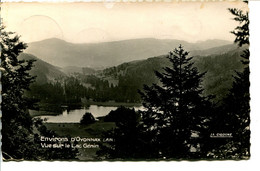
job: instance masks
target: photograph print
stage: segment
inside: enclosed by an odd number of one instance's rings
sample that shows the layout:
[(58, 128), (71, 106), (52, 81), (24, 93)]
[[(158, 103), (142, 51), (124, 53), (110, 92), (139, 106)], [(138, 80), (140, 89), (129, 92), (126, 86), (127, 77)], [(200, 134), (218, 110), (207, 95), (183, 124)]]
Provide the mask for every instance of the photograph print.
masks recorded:
[(138, 2), (61, 2), (57, 3), (43, 2), (7, 2), (1, 3), (1, 68), (2, 154), (3, 161), (159, 161), (240, 160), (248, 160), (250, 156), (250, 141), (249, 46), (249, 34), (248, 1), (204, 1)]

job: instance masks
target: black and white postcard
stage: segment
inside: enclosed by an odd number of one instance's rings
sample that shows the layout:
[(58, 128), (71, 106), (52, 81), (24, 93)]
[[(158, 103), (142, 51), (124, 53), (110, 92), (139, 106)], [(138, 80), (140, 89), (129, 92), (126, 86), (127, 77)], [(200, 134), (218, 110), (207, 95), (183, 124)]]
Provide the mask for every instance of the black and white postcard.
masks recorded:
[(4, 161), (177, 161), (224, 160), (250, 160), (250, 130), (249, 33), (248, 2), (239, 0), (227, 1), (172, 1), (167, 2), (59, 2), (55, 3), (45, 2), (6, 2), (1, 4), (1, 85), (2, 157)]

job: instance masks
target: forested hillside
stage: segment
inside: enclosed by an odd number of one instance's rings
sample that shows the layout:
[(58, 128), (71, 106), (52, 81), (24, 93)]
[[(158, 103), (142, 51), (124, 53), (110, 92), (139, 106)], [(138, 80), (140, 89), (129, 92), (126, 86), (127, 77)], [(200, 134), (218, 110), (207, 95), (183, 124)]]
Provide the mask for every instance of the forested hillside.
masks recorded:
[[(145, 60), (140, 60), (124, 63), (120, 65), (96, 71), (90, 68), (68, 67), (62, 69), (51, 65), (31, 55), (24, 54), (20, 57), (25, 58), (36, 59), (37, 61), (32, 71), (32, 75), (37, 75), (36, 83), (33, 84), (31, 94), (36, 97), (39, 97), (42, 101), (59, 103), (72, 102), (80, 103), (82, 98), (92, 101), (101, 102), (111, 101), (118, 102), (124, 102), (141, 103), (141, 98), (137, 91), (142, 89), (144, 84), (151, 85), (154, 83), (159, 83), (157, 78), (154, 74), (154, 71), (162, 71), (162, 68), (170, 65), (165, 55), (149, 58)], [(243, 68), (239, 57), (243, 49), (231, 48), (232, 50), (218, 55), (214, 54), (206, 56), (198, 55), (193, 58), (194, 65), (198, 68), (200, 72), (206, 72), (205, 77), (202, 84), (205, 90), (203, 95), (215, 95), (214, 101), (219, 103), (227, 93), (232, 84), (233, 79), (232, 75), (237, 71), (241, 71)], [(213, 48), (216, 49), (220, 50), (220, 48)], [(68, 71), (72, 68), (71, 72)]]
[(25, 53), (21, 53), (19, 57), (22, 60), (35, 60), (34, 65), (34, 66), (30, 71), (30, 72), (33, 76), (37, 76), (36, 79), (37, 84), (42, 84), (50, 82), (54, 82), (54, 81), (66, 76), (66, 74), (60, 71), (61, 68), (54, 66), (40, 59), (33, 55)]
[[(242, 53), (242, 49), (235, 49), (223, 54), (218, 55), (202, 56), (195, 56), (193, 59), (195, 63), (194, 65), (198, 68), (200, 72), (207, 72), (203, 81), (203, 85), (205, 90), (205, 95), (214, 95), (216, 96), (215, 100), (216, 102), (222, 99), (226, 94), (228, 90), (231, 86), (233, 80), (232, 75), (234, 74), (235, 70), (240, 71), (243, 69), (243, 65), (240, 62), (240, 54)], [(154, 76), (154, 71), (161, 71), (163, 66), (164, 67), (171, 65), (167, 60), (165, 56), (159, 56), (161, 57), (156, 57), (145, 60), (125, 63), (116, 67), (108, 68), (103, 71), (103, 79), (107, 79), (111, 84), (117, 80), (118, 80), (118, 87), (124, 87), (122, 90), (123, 95), (127, 97), (137, 93), (137, 89), (142, 89), (143, 84), (151, 85), (153, 83), (159, 83), (155, 75)], [(118, 91), (120, 92), (120, 88)]]

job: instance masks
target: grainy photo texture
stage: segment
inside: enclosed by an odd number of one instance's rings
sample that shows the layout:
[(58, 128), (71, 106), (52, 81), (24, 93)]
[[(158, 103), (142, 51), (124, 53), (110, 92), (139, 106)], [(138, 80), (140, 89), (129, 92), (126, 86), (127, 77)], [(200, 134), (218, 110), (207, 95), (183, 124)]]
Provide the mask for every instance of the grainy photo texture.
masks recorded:
[(4, 161), (43, 161), (63, 160), (68, 161), (147, 161), (169, 160), (173, 161), (184, 160), (242, 160), (250, 158), (249, 53), (249, 35), (248, 2), (238, 1), (218, 1), (192, 2), (184, 1), (127, 3), (129, 2), (71, 3), (62, 2), (58, 3), (1, 3), (1, 79), (2, 89), (1, 93), (2, 127), (2, 155)]

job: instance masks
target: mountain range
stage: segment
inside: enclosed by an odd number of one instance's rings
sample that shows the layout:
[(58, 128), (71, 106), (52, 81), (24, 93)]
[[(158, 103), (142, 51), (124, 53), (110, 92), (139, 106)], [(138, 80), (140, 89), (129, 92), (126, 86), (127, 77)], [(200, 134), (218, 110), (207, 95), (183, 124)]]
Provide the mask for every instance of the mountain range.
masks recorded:
[(36, 78), (36, 82), (40, 84), (46, 83), (48, 82), (52, 82), (61, 77), (65, 77), (66, 75), (65, 73), (61, 71), (62, 69), (62, 68), (52, 65), (40, 59), (33, 55), (25, 53), (21, 53), (19, 57), (22, 60), (35, 60), (34, 65), (31, 70), (30, 73), (32, 76), (37, 76)]
[[(237, 48), (224, 53), (205, 56), (204, 55), (193, 57), (194, 66), (197, 67), (200, 73), (206, 72), (202, 84), (205, 90), (204, 93), (206, 95), (216, 95), (215, 101), (220, 101), (228, 92), (232, 85), (233, 79), (233, 75), (235, 75), (235, 71), (242, 71), (243, 67), (244, 67), (240, 61), (241, 59), (240, 55), (243, 53), (243, 48)], [(144, 84), (148, 85), (152, 85), (154, 83), (161, 84), (153, 72), (156, 71), (163, 72), (163, 67), (171, 67), (171, 63), (169, 61), (166, 57), (166, 55), (161, 55), (163, 56), (154, 57), (143, 60), (124, 63), (115, 67), (111, 67), (103, 70), (103, 79), (107, 80), (111, 83), (117, 82), (121, 80), (121, 85), (123, 80), (125, 83), (125, 87), (135, 87), (138, 89), (142, 89)]]
[(209, 40), (201, 42), (193, 43), (186, 42), (181, 40), (159, 39), (148, 38), (142, 39), (135, 39), (100, 43), (96, 43), (80, 44), (70, 43), (60, 39), (54, 38), (48, 39), (42, 41), (29, 43), (27, 48), (25, 52), (36, 56), (40, 59), (45, 61), (53, 65), (60, 67), (66, 67), (70, 66), (81, 67), (86, 67), (98, 69), (103, 69), (107, 67), (115, 66), (123, 63), (132, 61), (136, 60), (140, 60), (165, 54), (182, 44), (182, 46), (193, 54), (196, 55), (204, 53), (207, 54), (218, 53), (226, 49), (230, 50), (235, 47), (231, 42), (223, 40)]
[[(155, 42), (160, 41), (165, 43), (166, 48), (175, 43), (177, 45), (172, 47), (178, 47), (180, 42), (171, 40), (163, 40), (149, 39), (153, 42), (149, 45), (153, 44), (153, 48), (145, 47), (144, 42), (147, 41), (146, 45), (150, 44), (149, 43), (148, 39), (142, 40), (136, 40), (122, 41), (121, 50), (119, 47), (119, 42), (112, 42), (112, 46), (108, 43), (94, 44), (73, 44), (57, 39), (51, 39), (40, 42), (33, 43), (34, 48), (38, 47), (40, 50), (33, 53), (29, 43), (29, 52), (34, 54), (22, 53), (19, 58), (27, 60), (30, 59), (36, 60), (35, 65), (31, 71), (31, 74), (37, 76), (36, 83), (41, 84), (58, 80), (62, 77), (65, 77), (74, 73), (79, 73), (85, 75), (85, 76), (93, 74), (99, 79), (108, 81), (110, 85), (119, 86), (119, 83), (125, 87), (122, 93), (129, 91), (129, 97), (136, 93), (136, 90), (132, 90), (133, 86), (136, 89), (142, 89), (143, 84), (151, 85), (153, 83), (158, 83), (158, 79), (154, 76), (154, 71), (162, 71), (162, 68), (169, 65), (167, 58), (165, 58), (167, 51), (162, 52), (154, 47)], [(233, 71), (241, 71), (243, 67), (240, 61), (240, 56), (242, 52), (243, 48), (237, 48), (237, 46), (224, 41), (210, 40), (208, 44), (201, 42), (195, 46), (186, 42), (187, 44), (184, 49), (192, 52), (189, 53), (195, 57), (193, 59), (200, 72), (207, 72), (203, 81), (203, 87), (206, 89), (205, 94), (210, 95), (212, 94), (217, 96), (217, 101), (223, 98), (232, 84), (232, 76), (236, 73)], [(87, 65), (87, 56), (79, 56), (82, 51), (91, 53), (99, 56), (97, 60), (89, 61), (93, 62), (93, 65)], [(135, 54), (137, 55), (130, 58), (125, 57), (122, 53), (126, 47), (127, 51), (125, 54)], [(148, 55), (150, 52), (161, 53), (160, 55), (147, 57), (142, 57), (142, 55)], [(111, 55), (114, 54), (111, 58), (115, 59), (115, 61), (106, 59), (107, 53)], [(143, 46), (143, 49), (138, 48), (138, 46), (133, 43), (137, 41)], [(98, 67), (99, 63), (106, 69), (93, 69), (94, 67)], [(98, 49), (106, 46), (106, 47), (102, 54)], [(66, 58), (63, 59), (61, 55), (62, 53), (66, 54)], [(48, 54), (56, 54), (57, 56), (53, 58)], [(73, 54), (77, 54), (74, 58), (69, 56)], [(115, 53), (113, 48), (119, 48)], [(134, 48), (138, 52), (131, 52)], [(58, 65), (59, 60), (61, 61), (62, 65)], [(123, 57), (117, 57), (120, 53)], [(186, 44), (183, 40), (181, 45)], [(40, 52), (45, 52), (43, 56)], [(215, 47), (213, 44), (220, 45)], [(83, 83), (87, 85), (92, 83)], [(93, 45), (93, 49), (89, 48)], [(149, 53), (147, 49), (151, 49)], [(97, 61), (98, 65), (94, 62)], [(121, 60), (126, 62), (120, 62)], [(203, 48), (210, 47), (207, 49)]]

